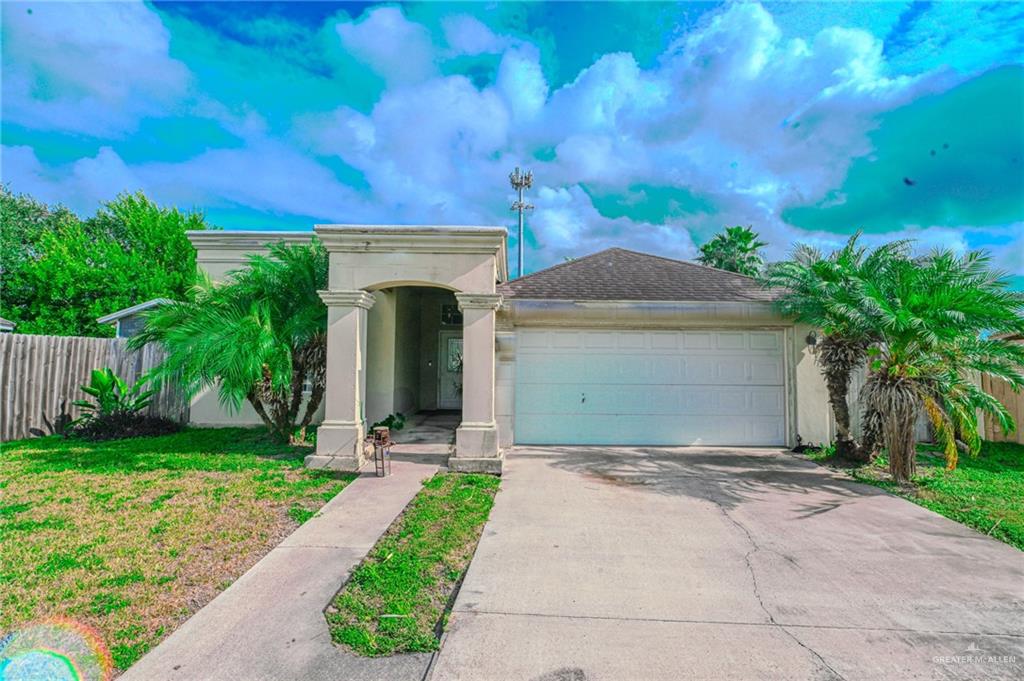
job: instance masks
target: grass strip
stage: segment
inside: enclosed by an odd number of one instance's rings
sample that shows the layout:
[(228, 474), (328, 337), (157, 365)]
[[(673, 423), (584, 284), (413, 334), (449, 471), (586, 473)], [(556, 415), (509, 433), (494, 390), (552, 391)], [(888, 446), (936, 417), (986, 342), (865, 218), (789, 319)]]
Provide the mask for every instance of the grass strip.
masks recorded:
[(917, 475), (910, 486), (900, 486), (893, 482), (887, 470), (888, 464), (884, 456), (872, 463), (853, 468), (837, 463), (829, 456), (811, 455), (812, 460), (848, 471), (856, 480), (879, 487), (1024, 551), (1024, 444), (985, 441), (977, 457), (961, 456), (956, 470), (947, 471), (942, 453), (931, 445), (919, 445), (917, 456)]
[(405, 510), (381, 538), (333, 601), (326, 614), (333, 639), (363, 656), (380, 656), (406, 652), (436, 651), (453, 596), (470, 562), (499, 486), (499, 479), (488, 475), (441, 473), (427, 481)]

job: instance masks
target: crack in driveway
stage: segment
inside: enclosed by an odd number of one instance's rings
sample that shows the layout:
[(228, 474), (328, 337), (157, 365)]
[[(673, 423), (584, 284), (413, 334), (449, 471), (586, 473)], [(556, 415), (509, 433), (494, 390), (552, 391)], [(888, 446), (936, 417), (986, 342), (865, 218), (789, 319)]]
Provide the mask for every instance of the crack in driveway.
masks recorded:
[(714, 491), (710, 486), (703, 484), (708, 491), (707, 498), (731, 524), (740, 530), (746, 538), (751, 548), (743, 557), (752, 582), (753, 594), (759, 606), (768, 618), (770, 625), (776, 627), (785, 634), (799, 646), (809, 652), (828, 673), (835, 679), (845, 681), (844, 677), (828, 663), (820, 653), (805, 643), (784, 625), (776, 621), (775, 617), (765, 604), (760, 590), (755, 569), (750, 557), (763, 549), (754, 538), (747, 527), (732, 516), (723, 505), (715, 498)]

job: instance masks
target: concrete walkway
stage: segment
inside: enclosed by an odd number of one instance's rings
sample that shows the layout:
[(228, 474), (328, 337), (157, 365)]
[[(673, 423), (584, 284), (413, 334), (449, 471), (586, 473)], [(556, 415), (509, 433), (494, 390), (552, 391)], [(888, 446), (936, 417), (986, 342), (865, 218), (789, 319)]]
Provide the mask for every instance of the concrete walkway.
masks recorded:
[(1024, 679), (1024, 553), (906, 501), (850, 481), (789, 453), (768, 450), (540, 448), (513, 451), (506, 459), (501, 491), (455, 604), (448, 632), (431, 675), (432, 681), (473, 680), (570, 681), (680, 679)]
[(232, 585), (121, 676), (122, 681), (215, 680), (277, 681), (286, 679), (319, 680), (421, 680), (432, 656), (425, 654), (373, 659), (354, 656), (333, 645), (322, 611), (376, 541), (419, 490), (422, 481), (436, 472), (436, 466), (394, 461), (392, 476), (380, 479), (366, 474), (355, 480), (323, 508), (319, 515), (306, 522)]

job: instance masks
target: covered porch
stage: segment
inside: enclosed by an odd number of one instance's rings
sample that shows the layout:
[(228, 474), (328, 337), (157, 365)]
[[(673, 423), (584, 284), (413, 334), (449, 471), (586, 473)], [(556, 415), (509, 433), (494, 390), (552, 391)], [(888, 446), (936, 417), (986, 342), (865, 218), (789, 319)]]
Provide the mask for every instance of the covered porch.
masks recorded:
[(500, 473), (502, 461), (495, 415), (495, 314), (501, 302), (495, 286), (506, 278), (505, 229), (490, 227), (437, 227), (324, 225), (315, 228), (330, 254), (329, 289), (320, 293), (328, 309), (327, 365), (324, 420), (318, 431), (316, 453), (305, 458), (307, 466), (351, 471), (360, 469), (368, 457), (365, 436), (370, 426), (391, 414), (404, 413), (413, 427), (397, 440), (417, 439), (419, 447), (445, 445), (423, 439), (444, 440), (443, 429), (457, 423), (449, 467), (460, 471)]

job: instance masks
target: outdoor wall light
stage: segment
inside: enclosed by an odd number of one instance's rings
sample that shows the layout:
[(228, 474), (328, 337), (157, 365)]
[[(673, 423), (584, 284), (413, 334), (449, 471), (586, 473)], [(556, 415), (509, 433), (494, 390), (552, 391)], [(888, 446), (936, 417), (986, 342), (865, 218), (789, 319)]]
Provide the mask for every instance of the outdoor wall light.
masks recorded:
[(816, 330), (811, 330), (806, 337), (806, 343), (813, 351), (816, 347), (818, 342), (818, 338)]

